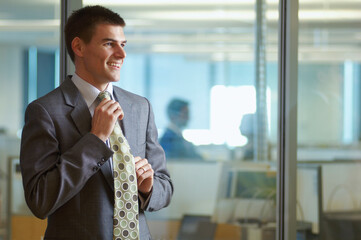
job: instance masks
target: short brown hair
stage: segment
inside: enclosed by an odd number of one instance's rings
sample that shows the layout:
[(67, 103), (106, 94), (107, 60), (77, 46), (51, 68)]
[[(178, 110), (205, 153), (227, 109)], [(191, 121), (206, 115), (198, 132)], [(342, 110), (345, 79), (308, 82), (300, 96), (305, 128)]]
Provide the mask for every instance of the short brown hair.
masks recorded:
[(118, 25), (124, 27), (126, 22), (116, 13), (102, 6), (97, 5), (95, 6), (88, 6), (75, 11), (72, 14), (68, 19), (64, 29), (65, 39), (67, 50), (73, 62), (74, 62), (74, 53), (71, 46), (72, 42), (75, 37), (81, 38), (85, 43), (89, 43), (94, 33), (95, 27), (99, 24), (109, 24)]

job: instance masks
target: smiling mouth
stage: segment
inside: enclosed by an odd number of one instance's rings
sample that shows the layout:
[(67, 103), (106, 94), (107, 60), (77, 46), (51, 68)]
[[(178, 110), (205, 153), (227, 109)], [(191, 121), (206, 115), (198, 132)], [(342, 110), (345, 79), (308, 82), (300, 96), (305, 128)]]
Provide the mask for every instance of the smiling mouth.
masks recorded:
[(121, 64), (119, 63), (108, 63), (106, 64), (112, 67), (119, 68), (121, 67)]

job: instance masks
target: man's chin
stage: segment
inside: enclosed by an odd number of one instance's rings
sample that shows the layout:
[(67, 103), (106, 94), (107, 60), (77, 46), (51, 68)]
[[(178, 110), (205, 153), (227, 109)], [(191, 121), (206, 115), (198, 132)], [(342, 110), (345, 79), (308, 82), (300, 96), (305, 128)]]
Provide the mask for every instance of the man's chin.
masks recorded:
[(116, 82), (120, 81), (120, 76), (119, 76), (116, 78), (113, 77), (109, 79), (109, 82)]

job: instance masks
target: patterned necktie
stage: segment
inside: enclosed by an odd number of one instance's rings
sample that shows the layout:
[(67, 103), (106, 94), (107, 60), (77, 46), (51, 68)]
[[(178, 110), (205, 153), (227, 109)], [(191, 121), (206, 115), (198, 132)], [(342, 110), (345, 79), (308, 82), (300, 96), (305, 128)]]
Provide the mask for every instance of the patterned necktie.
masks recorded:
[[(130, 152), (130, 147), (120, 128), (118, 121), (117, 120), (113, 130), (109, 138), (111, 148), (114, 152), (113, 159), (114, 181), (114, 198), (115, 202), (114, 206), (113, 229), (113, 240), (139, 239), (138, 200), (138, 192), (136, 175), (134, 157)], [(105, 98), (110, 100), (110, 93), (105, 91), (100, 93), (98, 97), (102, 100)]]

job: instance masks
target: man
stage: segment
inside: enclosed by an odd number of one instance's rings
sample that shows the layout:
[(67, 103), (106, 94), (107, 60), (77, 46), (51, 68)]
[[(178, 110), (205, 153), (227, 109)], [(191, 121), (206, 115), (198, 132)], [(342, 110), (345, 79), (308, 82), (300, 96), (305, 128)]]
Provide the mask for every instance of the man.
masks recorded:
[(188, 159), (190, 158), (200, 160), (202, 159), (201, 155), (196, 151), (195, 147), (192, 143), (185, 140), (182, 134), (182, 130), (187, 124), (189, 120), (189, 111), (188, 102), (184, 100), (178, 98), (171, 100), (167, 107), (167, 114), (170, 121), (169, 125), (160, 140), (160, 144), (161, 144), (166, 154), (167, 158), (171, 158)]
[[(156, 211), (168, 205), (173, 192), (173, 186), (166, 168), (164, 152), (157, 141), (157, 130), (149, 100), (111, 85), (120, 80), (120, 70), (126, 55), (124, 48), (126, 42), (123, 30), (125, 22), (118, 14), (99, 6), (91, 6), (75, 11), (69, 18), (65, 28), (65, 36), (68, 52), (75, 65), (75, 74), (69, 77), (56, 89), (45, 96), (33, 102), (27, 107), (22, 137), (20, 160), (26, 201), (33, 213), (40, 218), (48, 218), (48, 224), (44, 239), (99, 239), (106, 240), (127, 238), (113, 236), (113, 214), (118, 207), (114, 202), (114, 183), (113, 174), (115, 150), (110, 148), (109, 139), (118, 120), (133, 155), (135, 164), (132, 170), (136, 172), (139, 202), (136, 218), (139, 222), (139, 237), (133, 239), (151, 239), (143, 211)], [(98, 93), (108, 91), (113, 99), (98, 99)], [(121, 210), (126, 210), (124, 205)]]
[(247, 137), (247, 144), (242, 147), (243, 151), (243, 159), (249, 160), (253, 160), (254, 158), (254, 144), (255, 138), (254, 123), (256, 119), (255, 118), (255, 114), (245, 114), (242, 118), (241, 123), (239, 129), (244, 136)]

